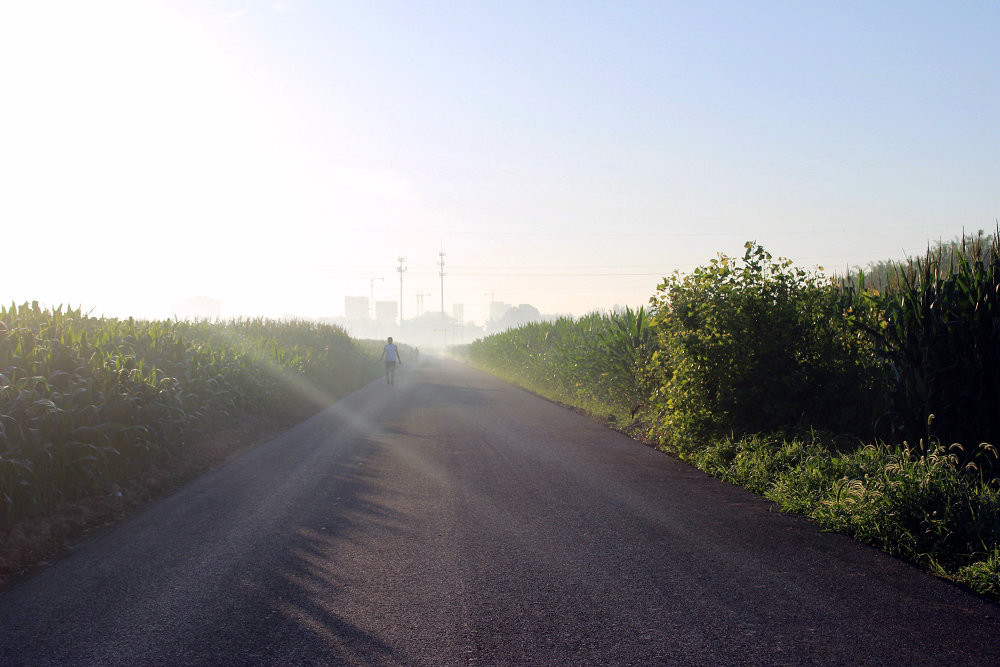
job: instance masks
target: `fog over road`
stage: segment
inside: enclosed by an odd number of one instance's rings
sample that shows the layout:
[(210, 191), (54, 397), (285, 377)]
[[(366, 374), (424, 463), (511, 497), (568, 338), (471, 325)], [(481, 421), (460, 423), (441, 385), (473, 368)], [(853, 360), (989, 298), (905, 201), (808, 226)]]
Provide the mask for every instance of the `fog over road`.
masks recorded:
[(404, 365), (394, 387), (374, 382), (298, 426), (244, 453), (121, 525), (84, 543), (71, 556), (0, 595), (0, 664), (535, 664), (1000, 664), (1000, 607), (844, 537), (823, 532), (801, 517), (780, 514), (758, 497), (714, 479), (559, 406), (453, 362), (429, 359), (420, 369)]

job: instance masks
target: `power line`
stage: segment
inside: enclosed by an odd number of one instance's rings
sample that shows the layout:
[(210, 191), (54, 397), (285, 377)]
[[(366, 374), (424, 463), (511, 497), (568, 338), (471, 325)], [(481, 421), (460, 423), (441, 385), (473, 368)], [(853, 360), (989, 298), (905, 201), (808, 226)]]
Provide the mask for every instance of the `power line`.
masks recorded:
[[(503, 230), (465, 230), (394, 228), (366, 228), (352, 228), (352, 232), (411, 233), (447, 235), (541, 237), (566, 237), (567, 231), (548, 231), (526, 230), (509, 231)], [(870, 226), (855, 228), (850, 227), (788, 230), (765, 230), (761, 232), (769, 237), (852, 233), (850, 234), (908, 231), (927, 229), (954, 229), (954, 224), (938, 224), (914, 225), (888, 227), (874, 227)], [(695, 231), (673, 232), (652, 231), (634, 232), (610, 231), (585, 231), (574, 229), (571, 234), (575, 237), (649, 238), (720, 237), (748, 237), (746, 230), (734, 231)]]

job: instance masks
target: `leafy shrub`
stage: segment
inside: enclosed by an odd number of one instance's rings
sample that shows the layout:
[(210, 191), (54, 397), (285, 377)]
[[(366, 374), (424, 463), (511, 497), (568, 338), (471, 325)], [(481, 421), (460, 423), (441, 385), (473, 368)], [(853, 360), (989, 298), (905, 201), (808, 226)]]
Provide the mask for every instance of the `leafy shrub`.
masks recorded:
[(784, 428), (854, 430), (868, 419), (865, 407), (873, 387), (873, 357), (858, 341), (844, 312), (841, 292), (831, 281), (793, 266), (791, 260), (775, 259), (760, 246), (748, 241), (741, 263), (723, 254), (687, 276), (676, 274), (660, 283), (652, 300), (653, 323), (660, 349), (655, 358), (660, 387), (656, 399), (667, 438), (678, 448), (692, 447), (710, 437), (762, 433)]

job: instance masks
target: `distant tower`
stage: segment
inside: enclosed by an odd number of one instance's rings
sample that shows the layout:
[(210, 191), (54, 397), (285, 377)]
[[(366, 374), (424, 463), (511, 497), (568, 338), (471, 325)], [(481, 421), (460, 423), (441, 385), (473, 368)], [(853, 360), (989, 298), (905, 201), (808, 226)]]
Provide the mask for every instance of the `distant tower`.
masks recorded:
[(358, 296), (345, 296), (345, 316), (347, 320), (356, 322), (365, 320), (370, 317), (370, 306), (368, 297)]

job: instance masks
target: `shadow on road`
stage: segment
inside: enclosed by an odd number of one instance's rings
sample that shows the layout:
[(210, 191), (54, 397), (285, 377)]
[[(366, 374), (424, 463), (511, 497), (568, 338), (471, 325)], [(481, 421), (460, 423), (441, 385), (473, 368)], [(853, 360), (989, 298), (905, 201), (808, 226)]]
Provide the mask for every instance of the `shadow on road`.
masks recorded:
[(408, 662), (380, 634), (369, 629), (379, 626), (376, 616), (381, 601), (369, 597), (382, 573), (372, 563), (385, 560), (372, 553), (384, 548), (384, 543), (404, 534), (409, 518), (387, 505), (385, 490), (378, 488), (378, 462), (383, 453), (378, 434), (394, 430), (386, 424), (386, 410), (391, 410), (391, 403), (375, 403), (348, 415), (345, 429), (343, 409), (319, 415), (313, 427), (329, 433), (320, 446), (335, 451), (329, 460), (318, 462), (308, 489), (304, 489), (285, 523), (273, 537), (281, 549), (270, 564), (271, 576), (258, 574), (248, 579), (249, 586), (262, 586), (247, 603), (257, 611), (248, 615), (247, 634), (258, 637), (268, 660), (333, 664), (402, 664)]
[[(344, 596), (351, 597), (353, 590), (367, 585), (355, 575), (359, 571), (375, 578), (379, 573), (356, 563), (360, 549), (356, 536), (367, 531), (383, 534), (399, 533), (403, 519), (372, 500), (372, 479), (366, 471), (369, 458), (361, 454), (339, 462), (324, 472), (319, 484), (315, 486), (300, 516), (291, 520), (275, 539), (281, 543), (281, 555), (271, 564), (272, 576), (254, 576), (251, 581), (264, 587), (247, 603), (257, 611), (248, 615), (247, 634), (257, 637), (269, 659), (294, 662), (311, 661), (340, 664), (391, 664), (403, 661), (391, 646), (377, 636), (363, 629), (357, 616), (345, 614)], [(358, 443), (357, 449), (374, 453), (367, 443)]]

